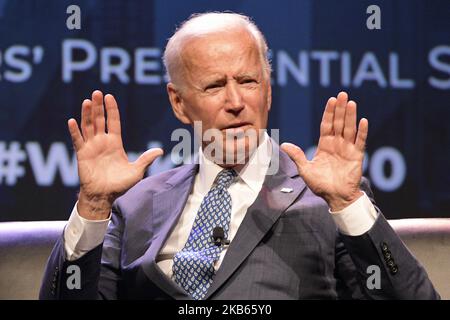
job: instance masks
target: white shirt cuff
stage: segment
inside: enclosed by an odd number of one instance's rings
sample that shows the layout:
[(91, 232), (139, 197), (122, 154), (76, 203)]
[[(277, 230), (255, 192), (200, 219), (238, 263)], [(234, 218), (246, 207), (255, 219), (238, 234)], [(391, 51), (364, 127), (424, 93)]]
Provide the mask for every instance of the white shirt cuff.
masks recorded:
[(74, 207), (65, 229), (64, 232), (64, 244), (67, 260), (72, 261), (79, 259), (85, 254), (102, 243), (111, 217), (111, 213), (108, 219), (104, 220), (91, 220), (85, 219), (79, 215), (77, 208), (78, 201)]
[(334, 212), (330, 210), (329, 211), (332, 215), (333, 218), (341, 233), (351, 236), (358, 236), (363, 234), (370, 230), (374, 224), (378, 216), (378, 212), (377, 211), (368, 197), (364, 191), (364, 194), (354, 202), (342, 210)]

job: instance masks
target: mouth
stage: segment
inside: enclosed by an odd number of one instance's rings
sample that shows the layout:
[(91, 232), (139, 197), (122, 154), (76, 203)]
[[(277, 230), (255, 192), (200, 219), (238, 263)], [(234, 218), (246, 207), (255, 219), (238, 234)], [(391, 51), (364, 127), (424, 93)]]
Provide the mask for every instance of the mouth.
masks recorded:
[(245, 122), (241, 122), (233, 124), (232, 124), (228, 126), (223, 128), (222, 130), (239, 129), (243, 130), (251, 126), (251, 123)]

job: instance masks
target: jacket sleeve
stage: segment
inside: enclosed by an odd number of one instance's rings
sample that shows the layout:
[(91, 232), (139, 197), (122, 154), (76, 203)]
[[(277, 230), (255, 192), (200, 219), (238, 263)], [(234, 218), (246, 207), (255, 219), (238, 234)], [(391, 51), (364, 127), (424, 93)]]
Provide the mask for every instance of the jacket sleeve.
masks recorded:
[(39, 295), (39, 299), (47, 300), (98, 299), (118, 299), (118, 289), (121, 279), (120, 265), (121, 251), (121, 242), (123, 230), (123, 219), (117, 206), (113, 206), (111, 221), (103, 243), (76, 260), (72, 261), (67, 260), (64, 247), (64, 232), (55, 245), (48, 260), (41, 286)]
[(369, 231), (359, 236), (349, 236), (338, 233), (336, 245), (336, 276), (338, 280), (338, 293), (341, 298), (366, 299), (440, 299), (424, 268), (407, 248), (389, 224), (381, 212), (376, 206), (368, 180), (364, 178), (361, 184), (361, 188), (368, 195), (379, 214), (375, 223)]

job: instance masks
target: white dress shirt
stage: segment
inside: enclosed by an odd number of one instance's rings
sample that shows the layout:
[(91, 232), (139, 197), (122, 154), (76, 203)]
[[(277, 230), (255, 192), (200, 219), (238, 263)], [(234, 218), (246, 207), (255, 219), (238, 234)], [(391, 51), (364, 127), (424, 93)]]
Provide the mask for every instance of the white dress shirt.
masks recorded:
[[(193, 225), (196, 215), (202, 201), (212, 186), (217, 175), (223, 168), (214, 163), (205, 157), (200, 149), (199, 155), (200, 165), (198, 174), (196, 175), (192, 192), (188, 197), (185, 207), (174, 229), (156, 258), (158, 266), (168, 277), (172, 277), (173, 256), (183, 249)], [(232, 200), (232, 210), (228, 240), (232, 241), (248, 209), (256, 199), (262, 187), (271, 157), (272, 148), (270, 140), (266, 134), (262, 141), (250, 159), (249, 163), (240, 170), (234, 181), (228, 189)], [(110, 219), (104, 220), (88, 220), (79, 216), (76, 204), (64, 232), (66, 258), (71, 261), (75, 260), (102, 243)], [(330, 212), (341, 233), (353, 236), (361, 235), (369, 230), (373, 226), (378, 214), (370, 200), (365, 193), (358, 200), (342, 210), (337, 212)], [(222, 262), (227, 250), (226, 246), (215, 265), (216, 271)], [(253, 157), (258, 157), (258, 165), (252, 164)]]

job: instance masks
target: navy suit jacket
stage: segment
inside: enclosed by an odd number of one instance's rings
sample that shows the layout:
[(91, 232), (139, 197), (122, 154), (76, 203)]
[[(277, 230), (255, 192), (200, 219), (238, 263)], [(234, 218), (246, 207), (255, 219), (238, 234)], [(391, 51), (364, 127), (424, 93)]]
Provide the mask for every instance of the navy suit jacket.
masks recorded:
[[(434, 299), (439, 297), (423, 268), (408, 250), (390, 226), (377, 207), (379, 215), (372, 229), (360, 236), (347, 236), (339, 233), (323, 199), (313, 194), (298, 174), (296, 166), (282, 150), (273, 142), (273, 156), (279, 155), (279, 171), (273, 175), (267, 175), (257, 199), (249, 208), (204, 299), (367, 299)], [(63, 235), (57, 242), (50, 256), (40, 291), (40, 299), (192, 299), (185, 291), (163, 273), (156, 263), (157, 256), (180, 217), (193, 185), (199, 165), (185, 165), (144, 179), (116, 201), (113, 208), (112, 219), (103, 243), (76, 261), (66, 261)], [(79, 265), (81, 273), (81, 289), (68, 289), (67, 281), (73, 272), (66, 269), (71, 265)], [(380, 289), (367, 286), (367, 279), (373, 274), (372, 265), (380, 267)], [(367, 181), (363, 178), (361, 187), (373, 201), (373, 196)], [(293, 193), (282, 193), (281, 188), (293, 188)]]

